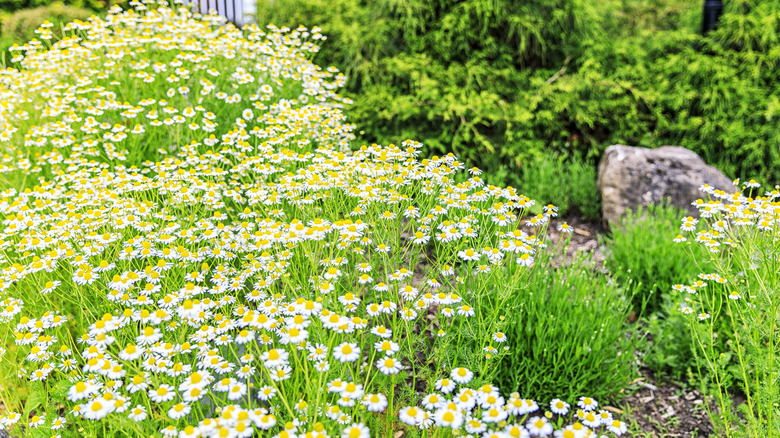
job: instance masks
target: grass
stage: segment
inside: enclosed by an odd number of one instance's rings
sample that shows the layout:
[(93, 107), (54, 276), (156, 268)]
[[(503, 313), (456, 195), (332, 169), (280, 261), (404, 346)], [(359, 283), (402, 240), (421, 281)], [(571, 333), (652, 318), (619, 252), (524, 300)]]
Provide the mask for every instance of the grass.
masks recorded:
[(522, 169), (520, 188), (530, 196), (543, 204), (552, 204), (558, 207), (561, 216), (576, 215), (587, 221), (595, 222), (601, 217), (601, 206), (600, 195), (596, 186), (596, 169), (577, 158), (565, 159), (553, 156), (530, 163)]
[(531, 285), (524, 294), (521, 309), (509, 316), (511, 330), (507, 334), (514, 347), (502, 362), (499, 379), (506, 390), (527, 393), (536, 391), (548, 398), (565, 395), (568, 399), (586, 391), (602, 401), (614, 400), (622, 388), (636, 376), (633, 358), (637, 349), (642, 349), (641, 342), (627, 323), (630, 307), (631, 285), (627, 291), (593, 269), (590, 260), (580, 255), (571, 264), (557, 269), (538, 270), (531, 279)]
[(628, 282), (641, 283), (640, 292), (633, 297), (633, 309), (639, 314), (645, 301), (644, 310), (649, 313), (661, 311), (664, 300), (675, 284), (688, 282), (709, 266), (709, 256), (699, 248), (694, 248), (695, 256), (691, 257), (674, 244), (673, 240), (680, 234), (679, 225), (685, 214), (677, 208), (660, 205), (650, 205), (628, 213), (612, 231), (610, 237), (604, 242), (608, 249), (605, 265), (619, 283), (623, 284)]

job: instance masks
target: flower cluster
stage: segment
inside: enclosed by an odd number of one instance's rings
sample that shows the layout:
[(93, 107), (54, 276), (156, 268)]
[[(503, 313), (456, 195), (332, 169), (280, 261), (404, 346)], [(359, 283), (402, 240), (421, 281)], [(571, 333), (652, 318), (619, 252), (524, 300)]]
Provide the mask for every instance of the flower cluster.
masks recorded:
[[(511, 188), (490, 186), (451, 155), (419, 160), (419, 142), (348, 149), (353, 130), (339, 109), (349, 101), (337, 94), (345, 78), (334, 69), (323, 69), (307, 60), (322, 37), (316, 29), (234, 28), (219, 18), (148, 3), (134, 3), (135, 9), (112, 8), (106, 18), (68, 24), (71, 34), (48, 46), (36, 40), (13, 49), (19, 69), (6, 69), (0, 77), (2, 143), (10, 146), (0, 171), (14, 187), (0, 192), (0, 303), (0, 321), (13, 332), (14, 352), (6, 355), (20, 381), (38, 381), (66, 411), (26, 418), (12, 411), (0, 417), (1, 427), (46, 428), (92, 428), (106, 420), (127, 433), (176, 437), (247, 437), (260, 430), (282, 437), (369, 436), (368, 424), (397, 419), (411, 427), (457, 429), (475, 436), (547, 436), (553, 434), (552, 415), (567, 415), (569, 404), (557, 400), (548, 415), (529, 417), (539, 406), (514, 394), (505, 400), (489, 383), (474, 389), (462, 385), (490, 381), (490, 363), (506, 349), (502, 314), (516, 304), (514, 293), (534, 266), (553, 207), (524, 221), (522, 217), (534, 202)], [(575, 423), (554, 433), (566, 437), (581, 437), (600, 427), (621, 435), (626, 427), (590, 399), (582, 399)], [(425, 387), (396, 395), (396, 386)]]
[[(712, 284), (726, 291), (725, 296), (731, 302), (741, 301), (748, 308), (755, 308), (755, 304), (749, 301), (753, 294), (748, 290), (740, 291), (744, 286), (745, 271), (730, 272), (742, 262), (739, 254), (749, 247), (772, 247), (780, 228), (780, 189), (767, 190), (762, 194), (752, 196), (737, 192), (730, 194), (707, 185), (699, 188), (709, 196), (707, 200), (699, 199), (693, 204), (700, 210), (700, 218), (686, 217), (682, 219), (681, 229), (682, 233), (673, 240), (677, 243), (689, 242), (689, 238), (695, 244), (704, 245), (713, 256), (721, 269), (717, 272), (699, 274), (699, 279), (689, 285), (677, 284), (672, 287), (673, 291), (694, 295)], [(692, 314), (702, 321), (711, 318), (710, 308), (721, 307), (716, 302), (708, 303), (688, 297), (681, 305), (680, 310), (685, 314)], [(750, 255), (748, 266), (743, 266), (748, 270), (755, 271), (760, 266), (777, 258), (771, 255), (769, 260), (760, 260), (766, 256), (758, 252)], [(759, 191), (760, 186), (754, 179), (744, 184), (746, 189)], [(724, 251), (727, 259), (719, 258)], [(727, 262), (734, 266), (726, 266), (722, 262)], [(768, 239), (766, 243), (762, 243), (763, 239)]]
[[(776, 325), (780, 302), (777, 292), (780, 285), (780, 185), (771, 190), (762, 190), (758, 182), (750, 180), (743, 184), (744, 192), (727, 193), (708, 186), (700, 187), (710, 199), (695, 202), (700, 211), (700, 219), (684, 218), (681, 230), (690, 233), (691, 244), (704, 245), (710, 252), (715, 273), (702, 273), (692, 285), (674, 285), (675, 292), (685, 292), (679, 309), (689, 317), (693, 346), (701, 359), (702, 366), (710, 375), (698, 375), (703, 382), (715, 382), (703, 385), (718, 404), (718, 414), (711, 414), (712, 422), (728, 435), (730, 431), (755, 436), (771, 436), (777, 432), (777, 404), (772, 401), (778, 398), (777, 344)], [(747, 401), (738, 414), (733, 408), (727, 385), (733, 385), (732, 378), (745, 392)], [(674, 240), (681, 243), (690, 240), (681, 234)]]

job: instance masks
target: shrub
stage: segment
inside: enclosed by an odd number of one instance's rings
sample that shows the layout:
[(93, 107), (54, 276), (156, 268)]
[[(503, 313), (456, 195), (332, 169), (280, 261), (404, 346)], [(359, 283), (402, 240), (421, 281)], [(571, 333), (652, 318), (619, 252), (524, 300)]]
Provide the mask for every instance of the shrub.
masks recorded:
[(664, 295), (676, 284), (688, 282), (709, 266), (707, 253), (696, 247), (697, 258), (692, 259), (676, 247), (673, 241), (678, 234), (679, 222), (682, 213), (677, 209), (666, 206), (651, 205), (647, 207), (641, 207), (635, 212), (629, 212), (611, 232), (611, 237), (605, 242), (608, 248), (605, 266), (618, 283), (625, 284), (629, 282), (640, 283), (639, 292), (634, 296), (633, 309), (638, 313), (644, 308), (648, 313), (661, 310)]
[(522, 292), (521, 311), (508, 315), (508, 343), (511, 351), (502, 359), (498, 376), (504, 390), (532, 394), (540, 398), (550, 398), (565, 394), (568, 399), (587, 390), (597, 398), (612, 399), (627, 385), (635, 374), (634, 357), (638, 340), (625, 325), (630, 309), (632, 286), (624, 290), (603, 275), (593, 271), (585, 259), (579, 258), (569, 265), (556, 269), (534, 271), (531, 280), (531, 286)]
[[(544, 253), (546, 228), (553, 210), (523, 218), (535, 202), (513, 189), (488, 185), (453, 156), (421, 158), (419, 142), (349, 148), (353, 129), (342, 113), (344, 76), (309, 61), (321, 36), (316, 30), (237, 29), (215, 16), (202, 17), (164, 7), (127, 11), (114, 7), (109, 16), (67, 26), (68, 36), (47, 48), (31, 44), (14, 54), (20, 69), (6, 69), (0, 81), (3, 160), (0, 172), (9, 182), (0, 193), (0, 312), (3, 402), (12, 411), (0, 414), (0, 427), (16, 433), (97, 437), (120, 436), (216, 437), (281, 436), (391, 436), (400, 430), (411, 436), (450, 437), (465, 430), (551, 433), (581, 419), (591, 426), (575, 433), (624, 433), (626, 426), (588, 398), (552, 404), (557, 415), (545, 416), (535, 402), (493, 387), (510, 326), (505, 315), (517, 310)], [(598, 333), (589, 333), (588, 346), (599, 344)]]
[(655, 147), (675, 143), (693, 150), (731, 176), (761, 176), (780, 182), (780, 129), (778, 111), (780, 53), (775, 50), (780, 32), (779, 5), (772, 0), (741, 0), (728, 2), (718, 30), (705, 37), (698, 35), (701, 9), (689, 2), (672, 0), (652, 2), (630, 0), (601, 2), (582, 0), (489, 1), (485, 0), (377, 2), (306, 0), (258, 1), (259, 21), (291, 26), (317, 22), (329, 38), (316, 59), (341, 67), (348, 76), (347, 91), (355, 103), (346, 113), (361, 123), (363, 139), (385, 143), (406, 137), (420, 139), (431, 153), (452, 152), (492, 174), (504, 173), (508, 184), (515, 184), (526, 164), (540, 159), (552, 152), (580, 156), (593, 166), (608, 145), (618, 143)]
[(52, 30), (57, 37), (62, 35), (61, 29), (63, 25), (74, 20), (83, 20), (93, 14), (91, 10), (70, 6), (66, 6), (61, 3), (53, 3), (51, 5), (19, 10), (3, 17), (0, 29), (0, 49), (6, 56), (6, 62), (10, 59), (7, 49), (14, 44), (22, 44), (38, 36), (35, 31), (45, 21), (52, 23)]
[(547, 115), (533, 110), (537, 97), (521, 90), (538, 91), (538, 84), (558, 70), (567, 58), (579, 56), (599, 17), (599, 7), (586, 1), (542, 0), (515, 3), (478, 0), (433, 2), (421, 1), (359, 3), (348, 1), (301, 0), (291, 2), (259, 1), (257, 15), (259, 21), (292, 26), (318, 22), (329, 39), (318, 54), (320, 59), (343, 69), (348, 78), (347, 89), (356, 104), (346, 110), (351, 118), (362, 122), (363, 136), (369, 141), (388, 142), (414, 133), (432, 153), (451, 151), (492, 174), (509, 162), (507, 182), (514, 183), (519, 166), (546, 155), (545, 141), (551, 136), (558, 139), (571, 137), (552, 128), (545, 134)]
[(66, 4), (71, 7), (78, 8), (85, 8), (94, 11), (106, 10), (109, 4), (125, 4), (127, 0), (115, 0), (111, 1), (105, 0), (68, 0), (64, 2), (61, 0), (0, 0), (0, 10), (4, 10), (13, 12), (26, 9), (30, 9), (51, 7)]
[[(772, 190), (761, 190), (759, 184), (752, 180), (744, 184), (742, 193), (720, 194), (707, 190), (708, 201), (701, 206), (703, 229), (695, 234), (684, 229), (690, 240), (716, 256), (710, 270), (702, 272), (700, 280), (685, 288), (689, 293), (680, 308), (689, 321), (693, 339), (692, 346), (701, 364), (698, 375), (704, 393), (716, 399), (718, 411), (709, 413), (717, 432), (725, 436), (780, 437), (780, 420), (777, 409), (777, 401), (780, 396), (780, 350), (777, 339), (780, 310), (780, 233), (780, 185)], [(735, 408), (732, 393), (741, 391), (747, 401)]]

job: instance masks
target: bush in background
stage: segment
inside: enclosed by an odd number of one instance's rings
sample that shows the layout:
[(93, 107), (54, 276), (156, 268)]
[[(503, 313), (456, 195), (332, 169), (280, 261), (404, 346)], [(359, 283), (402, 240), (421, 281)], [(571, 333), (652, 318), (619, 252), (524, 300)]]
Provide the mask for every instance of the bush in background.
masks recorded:
[(644, 42), (642, 51), (623, 51), (634, 56), (627, 56), (624, 66), (631, 70), (623, 72), (637, 87), (650, 93), (654, 125), (647, 145), (675, 144), (691, 149), (732, 177), (752, 178), (758, 175), (771, 181), (780, 181), (780, 99), (780, 85), (776, 79), (780, 74), (780, 51), (776, 50), (780, 32), (780, 3), (766, 0), (738, 0), (725, 2), (726, 8), (716, 31), (703, 38), (687, 29), (654, 33), (643, 31), (640, 37)]
[[(57, 5), (63, 2), (59, 0), (0, 0), (0, 10), (4, 10), (12, 12), (27, 9)], [(78, 8), (83, 8), (90, 9), (95, 11), (107, 9), (109, 5), (125, 3), (125, 0), (114, 1), (108, 0), (68, 0), (67, 5)]]
[(551, 153), (578, 154), (593, 166), (607, 145), (618, 143), (652, 146), (678, 144), (693, 150), (731, 176), (753, 177), (760, 175), (771, 181), (780, 181), (780, 99), (780, 52), (775, 50), (780, 34), (780, 3), (768, 0), (738, 0), (728, 2), (718, 30), (705, 37), (700, 37), (701, 5), (679, 0), (614, 0), (603, 2), (580, 0), (487, 1), (475, 0), (425, 2), (420, 0), (366, 2), (311, 0), (259, 0), (258, 21), (294, 27), (300, 24), (319, 25), (329, 38), (318, 55), (319, 62), (336, 65), (348, 75), (348, 93), (356, 103), (347, 113), (364, 126), (363, 141), (386, 143), (405, 138), (419, 138), (431, 153), (452, 152), (492, 174), (504, 167), (505, 183), (517, 184), (525, 166)]
[(520, 292), (526, 295), (520, 310), (507, 315), (509, 319), (507, 335), (510, 350), (500, 363), (497, 381), (502, 382), (502, 390), (509, 392), (513, 391), (539, 398), (563, 396), (576, 398), (586, 393), (603, 400), (612, 399), (634, 377), (633, 359), (638, 340), (627, 334), (624, 327), (630, 308), (630, 300), (624, 296), (634, 289), (630, 286), (623, 289), (605, 276), (593, 271), (585, 258), (579, 258), (570, 265), (556, 269), (539, 269), (532, 275), (530, 287)]
[[(329, 39), (322, 46), (317, 59), (341, 68), (348, 77), (348, 93), (356, 102), (348, 110), (353, 120), (359, 120), (363, 126), (363, 138), (367, 141), (395, 141), (415, 134), (432, 153), (452, 152), (492, 173), (509, 162), (507, 180), (512, 183), (518, 167), (546, 155), (546, 139), (559, 133), (542, 133), (530, 99), (539, 87), (531, 87), (535, 75), (550, 77), (569, 58), (581, 56), (595, 29), (592, 24), (599, 21), (599, 7), (591, 1), (543, 0), (519, 2), (475, 0), (434, 2), (419, 0), (396, 2), (383, 1), (363, 3), (346, 0), (301, 0), (287, 1), (263, 0), (258, 3), (257, 21), (292, 26), (303, 24), (319, 25)], [(527, 128), (535, 123), (532, 134)]]
[(0, 53), (5, 53), (6, 61), (10, 58), (6, 50), (14, 44), (22, 44), (36, 37), (35, 31), (43, 22), (48, 21), (54, 24), (53, 29), (55, 36), (59, 37), (61, 26), (76, 19), (83, 20), (92, 15), (93, 11), (81, 7), (67, 6), (60, 2), (44, 6), (21, 10), (11, 13), (0, 13)]
[(72, 6), (67, 6), (62, 3), (54, 3), (49, 5), (28, 9), (19, 10), (9, 15), (3, 20), (1, 31), (4, 38), (10, 38), (15, 40), (20, 43), (28, 41), (36, 36), (35, 31), (41, 24), (47, 20), (54, 24), (54, 30), (56, 31), (63, 25), (75, 19), (85, 19), (95, 12), (86, 9)]

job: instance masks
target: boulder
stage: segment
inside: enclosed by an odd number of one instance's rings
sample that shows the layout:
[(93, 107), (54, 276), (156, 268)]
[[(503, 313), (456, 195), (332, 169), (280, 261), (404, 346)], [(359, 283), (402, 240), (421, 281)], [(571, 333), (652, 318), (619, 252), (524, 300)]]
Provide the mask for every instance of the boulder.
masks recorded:
[(597, 185), (602, 197), (602, 213), (604, 222), (608, 224), (616, 222), (629, 210), (636, 210), (637, 207), (655, 203), (667, 202), (671, 205), (685, 209), (690, 216), (698, 217), (698, 210), (691, 204), (698, 199), (707, 197), (698, 188), (705, 184), (730, 193), (736, 191), (732, 181), (717, 169), (707, 164), (695, 153), (685, 148), (673, 146), (665, 146), (654, 149), (621, 145), (614, 145), (607, 148), (599, 164)]

